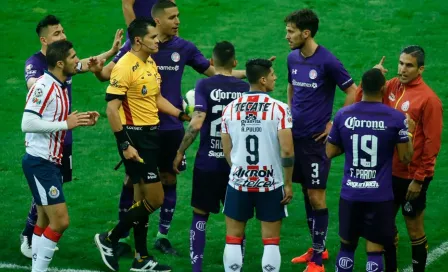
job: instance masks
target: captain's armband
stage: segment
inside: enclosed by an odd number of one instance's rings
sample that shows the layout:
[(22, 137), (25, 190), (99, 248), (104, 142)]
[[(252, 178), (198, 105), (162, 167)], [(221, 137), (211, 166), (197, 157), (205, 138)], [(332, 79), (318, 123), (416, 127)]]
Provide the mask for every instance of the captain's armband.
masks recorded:
[(292, 157), (282, 158), (281, 157), (281, 162), (283, 167), (290, 167), (294, 166), (294, 162), (295, 158), (293, 155)]

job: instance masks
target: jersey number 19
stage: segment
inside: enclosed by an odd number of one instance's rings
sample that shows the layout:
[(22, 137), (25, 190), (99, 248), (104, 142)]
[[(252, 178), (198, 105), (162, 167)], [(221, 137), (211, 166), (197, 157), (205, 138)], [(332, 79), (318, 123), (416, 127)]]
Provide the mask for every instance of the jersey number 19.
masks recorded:
[[(351, 137), (352, 141), (353, 155), (353, 166), (355, 167), (359, 166), (359, 162), (363, 167), (375, 167), (377, 164), (378, 142), (378, 138), (374, 135), (363, 135), (359, 138), (359, 134), (353, 134)], [(362, 151), (370, 157), (368, 158), (363, 157), (359, 159), (359, 145), (361, 151)]]

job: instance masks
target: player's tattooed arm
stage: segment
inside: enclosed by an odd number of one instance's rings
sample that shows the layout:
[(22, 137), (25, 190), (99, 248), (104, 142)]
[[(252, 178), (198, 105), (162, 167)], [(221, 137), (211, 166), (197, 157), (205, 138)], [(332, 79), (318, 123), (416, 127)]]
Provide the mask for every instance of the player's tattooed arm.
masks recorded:
[(194, 141), (199, 133), (200, 130), (202, 126), (206, 116), (205, 112), (198, 111), (194, 111), (193, 116), (186, 131), (183, 139), (178, 150), (178, 152), (184, 154), (185, 152), (188, 148)]

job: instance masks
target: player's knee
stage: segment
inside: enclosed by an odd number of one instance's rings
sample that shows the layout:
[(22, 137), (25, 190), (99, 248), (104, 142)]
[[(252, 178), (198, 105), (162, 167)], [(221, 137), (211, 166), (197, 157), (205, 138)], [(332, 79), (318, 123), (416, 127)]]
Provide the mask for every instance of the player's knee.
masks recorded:
[(307, 192), (310, 203), (314, 210), (315, 209), (322, 209), (326, 208), (325, 193), (323, 190), (308, 190), (308, 192)]
[(207, 216), (205, 215), (209, 215), (209, 213), (205, 211), (194, 207), (193, 210), (193, 212), (196, 214), (203, 215)]
[(161, 172), (160, 175), (160, 179), (163, 185), (169, 185), (167, 186), (174, 185), (178, 182), (177, 181), (176, 175), (173, 174), (168, 172), (167, 172)]
[(51, 228), (55, 231), (59, 233), (63, 233), (69, 226), (69, 217), (68, 215), (64, 215), (57, 218), (54, 222), (50, 222)]
[(425, 235), (424, 230), (423, 222), (417, 217), (414, 218), (410, 217), (405, 217), (406, 227), (407, 225), (408, 234), (410, 239), (418, 239), (424, 236)]
[(157, 209), (161, 207), (164, 201), (164, 196), (163, 192), (160, 194), (156, 194), (151, 197), (151, 199), (146, 198), (146, 201), (155, 209)]

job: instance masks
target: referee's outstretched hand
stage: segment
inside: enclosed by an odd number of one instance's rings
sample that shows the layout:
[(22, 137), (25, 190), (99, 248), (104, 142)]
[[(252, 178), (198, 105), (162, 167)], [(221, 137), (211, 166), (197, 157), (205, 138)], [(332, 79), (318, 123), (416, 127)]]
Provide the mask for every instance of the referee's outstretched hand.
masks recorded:
[(78, 113), (78, 111), (75, 111), (68, 115), (66, 122), (69, 130), (73, 129), (79, 126), (85, 126), (89, 124), (90, 120), (90, 115), (85, 113)]
[(143, 161), (142, 159), (139, 155), (137, 151), (133, 146), (129, 145), (129, 147), (125, 150), (123, 152), (123, 156), (124, 154), (125, 159), (129, 160), (133, 160), (138, 162), (142, 162)]

